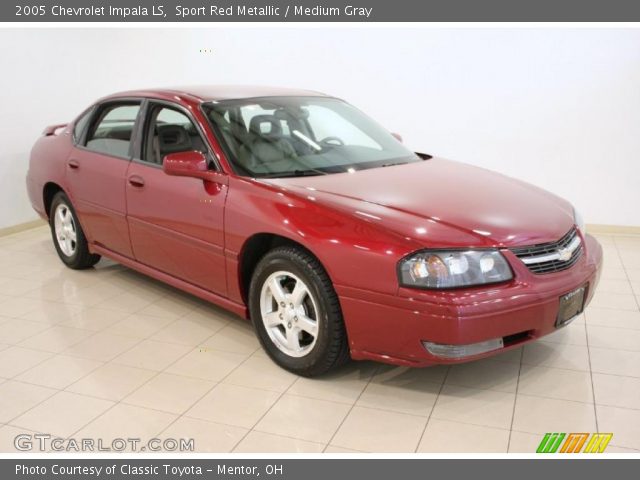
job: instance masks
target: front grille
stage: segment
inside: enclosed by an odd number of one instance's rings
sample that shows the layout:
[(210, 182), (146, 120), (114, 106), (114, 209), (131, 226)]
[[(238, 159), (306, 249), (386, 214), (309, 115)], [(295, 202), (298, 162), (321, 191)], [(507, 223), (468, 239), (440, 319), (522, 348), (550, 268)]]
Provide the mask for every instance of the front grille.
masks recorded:
[[(576, 263), (583, 253), (583, 245), (575, 227), (558, 241), (524, 247), (519, 247), (510, 249), (514, 254), (524, 262), (531, 272), (538, 274), (543, 274), (556, 272), (568, 269)], [(559, 258), (561, 252), (566, 251), (568, 248), (573, 250), (569, 258), (565, 259)]]

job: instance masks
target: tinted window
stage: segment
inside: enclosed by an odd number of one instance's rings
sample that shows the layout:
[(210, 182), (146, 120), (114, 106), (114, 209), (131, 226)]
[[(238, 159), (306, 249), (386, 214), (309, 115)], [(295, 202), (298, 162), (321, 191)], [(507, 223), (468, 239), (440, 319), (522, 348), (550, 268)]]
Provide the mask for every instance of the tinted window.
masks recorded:
[(135, 121), (140, 108), (140, 104), (117, 104), (105, 107), (100, 113), (92, 129), (87, 137), (86, 147), (92, 150), (103, 153), (120, 157), (128, 157), (130, 144)]
[(338, 99), (323, 97), (267, 97), (242, 100), (232, 100), (207, 103), (203, 107), (215, 131), (223, 140), (238, 173), (254, 177), (279, 177), (341, 173), (405, 163), (423, 161), (385, 130), (352, 106)]
[(91, 108), (79, 118), (76, 122), (74, 126), (73, 133), (73, 138), (76, 142), (80, 140), (83, 133), (91, 117), (91, 113), (93, 112), (93, 108)]
[(187, 115), (174, 108), (159, 105), (151, 110), (145, 143), (143, 150), (142, 160), (155, 164), (160, 165), (167, 154), (189, 151), (197, 151), (206, 152), (205, 145), (196, 127)]

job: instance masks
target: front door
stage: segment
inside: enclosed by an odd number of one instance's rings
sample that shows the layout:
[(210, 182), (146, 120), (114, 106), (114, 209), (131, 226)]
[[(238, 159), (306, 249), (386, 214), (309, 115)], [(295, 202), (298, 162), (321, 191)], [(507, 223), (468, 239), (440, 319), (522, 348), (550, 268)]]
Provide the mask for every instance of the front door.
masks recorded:
[(133, 160), (128, 168), (126, 185), (127, 217), (134, 256), (141, 263), (220, 295), (226, 295), (226, 275), (224, 254), (223, 218), (227, 187), (224, 182), (218, 183), (187, 177), (169, 176), (162, 171), (162, 163), (165, 156), (171, 153), (196, 150), (208, 154), (208, 148), (198, 129), (187, 113), (178, 107), (170, 104), (149, 102), (139, 158)]

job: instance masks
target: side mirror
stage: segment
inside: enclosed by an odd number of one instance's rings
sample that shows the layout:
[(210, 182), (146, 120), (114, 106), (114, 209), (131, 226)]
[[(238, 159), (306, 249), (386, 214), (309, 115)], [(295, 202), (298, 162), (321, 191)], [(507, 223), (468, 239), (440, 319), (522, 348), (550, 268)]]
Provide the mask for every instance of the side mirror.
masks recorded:
[(402, 143), (403, 141), (403, 139), (401, 135), (397, 133), (393, 133), (393, 132), (390, 134), (400, 142)]
[(166, 174), (176, 176), (182, 176), (198, 178), (208, 180), (211, 173), (208, 168), (208, 163), (205, 155), (197, 151), (188, 151), (169, 154), (164, 157), (163, 164), (163, 170)]

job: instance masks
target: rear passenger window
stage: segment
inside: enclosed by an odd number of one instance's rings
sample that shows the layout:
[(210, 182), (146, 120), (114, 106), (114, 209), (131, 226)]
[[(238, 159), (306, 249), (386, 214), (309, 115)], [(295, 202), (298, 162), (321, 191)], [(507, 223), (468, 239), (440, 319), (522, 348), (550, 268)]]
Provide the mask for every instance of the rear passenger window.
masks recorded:
[(118, 105), (107, 106), (102, 110), (87, 137), (86, 146), (89, 149), (98, 152), (120, 157), (128, 157), (130, 144), (133, 130), (138, 113), (140, 108), (140, 104), (116, 104)]

